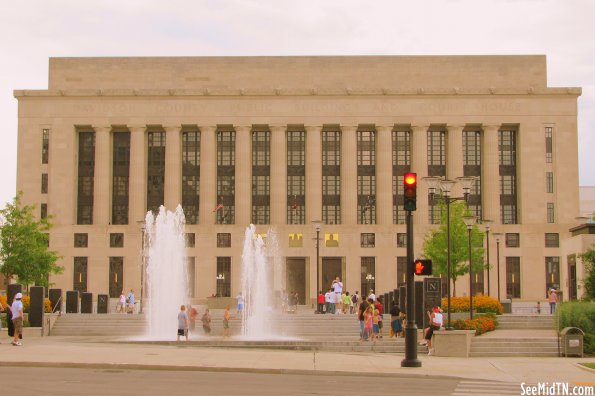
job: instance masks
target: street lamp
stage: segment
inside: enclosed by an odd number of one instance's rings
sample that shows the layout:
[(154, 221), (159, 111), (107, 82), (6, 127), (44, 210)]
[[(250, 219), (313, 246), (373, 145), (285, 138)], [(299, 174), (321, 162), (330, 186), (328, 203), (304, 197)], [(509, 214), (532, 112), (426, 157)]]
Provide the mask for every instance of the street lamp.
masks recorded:
[[(321, 221), (319, 220), (311, 221), (314, 225), (316, 233), (316, 288), (315, 295), (317, 301), (318, 294), (321, 290), (319, 284), (319, 263), (320, 257), (319, 259), (320, 253), (320, 241)], [(316, 300), (317, 311), (319, 307)], [(322, 311), (317, 313), (323, 313)]]
[[(371, 274), (367, 274), (365, 278), (367, 282), (368, 286), (368, 289), (366, 294), (368, 295), (370, 294), (371, 286), (371, 282), (375, 280), (375, 277)], [(362, 294), (363, 296), (363, 293)]]
[(493, 233), (494, 238), (495, 237), (497, 245), (497, 288), (498, 288), (497, 292), (498, 302), (500, 302), (500, 250), (500, 239), (503, 234), (501, 233)]
[(217, 284), (217, 292), (216, 290), (217, 297), (221, 297), (223, 293), (222, 290), (223, 282), (225, 279), (225, 274), (221, 273), (220, 273), (216, 276)]
[(463, 216), (463, 221), (467, 227), (468, 235), (468, 242), (469, 264), (469, 271), (470, 303), (470, 319), (473, 319), (473, 304), (472, 300), (473, 294), (473, 283), (472, 260), (472, 239), (471, 239), (473, 227), (476, 221), (476, 217), (471, 215)]
[(489, 235), (490, 227), (493, 222), (494, 221), (490, 220), (484, 219), (482, 222), (485, 228), (486, 236), (486, 244), (487, 266), (487, 293), (489, 297), (490, 295), (490, 265), (489, 244)]
[[(445, 202), (447, 210), (447, 295), (448, 305), (447, 310), (447, 329), (451, 330), (451, 264), (450, 255), (451, 251), (450, 234), (450, 204), (455, 201), (460, 200), (467, 202), (470, 191), (475, 179), (474, 177), (459, 177), (456, 181), (444, 179), (435, 176), (433, 177), (424, 177), (423, 179), (428, 185), (429, 197), (432, 202), (434, 198), (434, 195), (439, 188), (441, 192), (441, 199)], [(463, 189), (464, 194), (463, 197), (450, 197), (451, 191), (457, 181), (460, 183)]]

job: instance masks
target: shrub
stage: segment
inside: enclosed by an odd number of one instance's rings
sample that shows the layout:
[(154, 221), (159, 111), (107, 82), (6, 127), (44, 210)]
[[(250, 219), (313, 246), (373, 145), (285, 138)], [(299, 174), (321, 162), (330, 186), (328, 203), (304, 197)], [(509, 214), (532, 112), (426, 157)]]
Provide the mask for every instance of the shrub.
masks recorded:
[(477, 317), (473, 319), (459, 320), (452, 321), (451, 324), (455, 329), (460, 330), (476, 330), (476, 335), (479, 335), (491, 331), (495, 330), (497, 323), (494, 315), (483, 315)]
[(584, 352), (588, 354), (595, 354), (595, 301), (574, 301), (560, 304), (556, 311), (558, 327), (559, 332), (566, 327), (575, 327), (579, 328), (585, 333), (584, 340)]
[[(473, 296), (473, 306), (475, 312), (484, 313), (503, 314), (503, 306), (495, 299), (488, 296)], [(469, 297), (451, 297), (451, 312), (468, 312), (470, 307), (469, 301)], [(442, 308), (445, 312), (448, 308), (448, 299), (443, 297), (441, 304)]]

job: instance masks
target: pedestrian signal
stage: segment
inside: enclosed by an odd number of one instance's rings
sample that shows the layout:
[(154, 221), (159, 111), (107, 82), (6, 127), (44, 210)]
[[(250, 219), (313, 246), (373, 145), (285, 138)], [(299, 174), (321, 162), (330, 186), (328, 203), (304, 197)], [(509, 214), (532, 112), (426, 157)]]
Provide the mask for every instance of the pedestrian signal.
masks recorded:
[(416, 275), (432, 275), (432, 260), (426, 259), (416, 259), (414, 262), (413, 267), (415, 276)]

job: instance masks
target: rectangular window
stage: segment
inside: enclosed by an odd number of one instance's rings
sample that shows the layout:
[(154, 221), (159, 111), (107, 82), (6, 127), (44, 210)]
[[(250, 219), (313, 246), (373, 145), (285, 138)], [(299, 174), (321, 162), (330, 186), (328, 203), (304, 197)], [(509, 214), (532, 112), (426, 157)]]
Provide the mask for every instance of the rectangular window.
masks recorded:
[(505, 236), (505, 243), (506, 247), (515, 248), (520, 247), (520, 234), (518, 233), (506, 233)]
[(521, 275), (520, 266), (520, 257), (506, 257), (506, 282), (507, 298), (521, 298), (521, 290), (520, 286), (521, 284), (520, 273)]
[(481, 203), (482, 199), (481, 194), (481, 176), (482, 172), (481, 149), (481, 132), (477, 130), (463, 130), (463, 175), (466, 177), (474, 177), (475, 181), (468, 197), (467, 203), (468, 207), (472, 214), (478, 218), (482, 218), (482, 208)]
[(516, 130), (512, 129), (508, 130), (498, 130), (499, 167), (500, 183), (500, 211), (502, 224), (518, 224), (517, 209), (516, 168)]
[(199, 220), (200, 170), (200, 155), (201, 133), (195, 127), (189, 128), (185, 127), (182, 133), (182, 206), (184, 210), (185, 219), (187, 224), (198, 224)]
[[(440, 129), (432, 129), (427, 131), (427, 145), (428, 167), (428, 176), (446, 178), (446, 130)], [(441, 220), (442, 208), (443, 207), (438, 204), (439, 196), (435, 196), (431, 201), (428, 197), (428, 220), (430, 224), (439, 224)]]
[(187, 283), (188, 297), (193, 298), (195, 297), (195, 282), (196, 276), (195, 261), (195, 257), (186, 257), (187, 275)]
[(217, 233), (217, 247), (220, 248), (227, 248), (231, 247), (231, 234), (229, 233)]
[(128, 224), (129, 216), (129, 186), (130, 164), (130, 148), (131, 136), (129, 131), (114, 131), (113, 135), (112, 186), (112, 224), (117, 225), (123, 225)]
[(196, 242), (195, 233), (185, 233), (185, 247), (188, 248), (194, 248)]
[(42, 203), (40, 206), (40, 218), (42, 219), (46, 219), (48, 216), (48, 207), (46, 203)]
[(109, 294), (110, 298), (118, 298), (123, 291), (123, 265), (124, 257), (109, 257)]
[(375, 257), (361, 257), (361, 284), (362, 296), (368, 296), (371, 290), (375, 290)]
[(147, 187), (147, 210), (158, 214), (159, 207), (164, 204), (165, 164), (166, 142), (166, 133), (160, 129), (153, 129), (148, 132), (148, 150)]
[(545, 233), (545, 247), (551, 247), (555, 248), (559, 247), (559, 234), (557, 233)]
[(252, 132), (252, 224), (270, 224), (270, 162), (270, 131), (268, 126), (262, 126), (254, 125)]
[(392, 132), (392, 190), (393, 200), (392, 204), (393, 210), (393, 224), (405, 224), (405, 211), (403, 207), (404, 200), (403, 193), (403, 178), (405, 173), (410, 172), (411, 156), (411, 150), (410, 131), (408, 127), (395, 127)]
[(555, 216), (554, 207), (554, 203), (547, 203), (547, 223), (555, 223)]
[(551, 163), (553, 158), (553, 127), (545, 127), (545, 147), (546, 159), (546, 163)]
[(407, 246), (407, 234), (405, 233), (397, 233), (397, 247), (404, 248)]
[(43, 129), (42, 132), (42, 164), (48, 164), (49, 156), (49, 129)]
[(547, 298), (547, 292), (552, 289), (560, 290), (560, 257), (545, 257), (545, 272), (546, 276), (545, 289), (546, 294), (545, 295)]
[(546, 193), (553, 193), (554, 191), (554, 177), (553, 172), (546, 172)]
[(78, 134), (79, 141), (78, 152), (78, 179), (77, 202), (77, 224), (93, 224), (94, 181), (95, 157), (95, 132), (87, 131), (80, 131)]
[(235, 224), (235, 151), (236, 133), (232, 126), (228, 125), (222, 125), (217, 127), (217, 206), (215, 210), (217, 224)]
[(289, 126), (287, 133), (287, 224), (305, 224), (305, 152), (305, 132), (302, 126)]
[(48, 174), (46, 173), (42, 173), (41, 184), (41, 193), (43, 194), (47, 194), (48, 192)]
[(329, 248), (335, 247), (339, 247), (339, 234), (337, 233), (325, 233), (325, 247)]
[(74, 247), (77, 248), (84, 248), (88, 247), (88, 234), (86, 233), (75, 233), (74, 236)]
[(231, 257), (217, 257), (217, 265), (216, 288), (216, 295), (219, 297), (231, 297)]
[(405, 256), (398, 256), (397, 259), (397, 287), (406, 286), (407, 261), (407, 257)]
[(356, 146), (357, 168), (357, 212), (358, 224), (376, 224), (376, 162), (376, 134), (374, 126), (360, 126), (356, 132), (357, 148)]
[(341, 202), (340, 198), (341, 182), (340, 176), (341, 164), (341, 157), (340, 153), (341, 147), (341, 133), (338, 126), (323, 126), (322, 135), (322, 189), (323, 193), (322, 200), (322, 220), (324, 224), (341, 224)]
[(123, 248), (124, 246), (124, 234), (122, 233), (110, 233), (110, 247), (113, 248)]
[(88, 257), (74, 257), (73, 278), (73, 290), (82, 293), (87, 291), (87, 281)]
[(371, 248), (375, 247), (375, 234), (373, 233), (361, 233), (360, 236), (360, 246), (363, 248)]

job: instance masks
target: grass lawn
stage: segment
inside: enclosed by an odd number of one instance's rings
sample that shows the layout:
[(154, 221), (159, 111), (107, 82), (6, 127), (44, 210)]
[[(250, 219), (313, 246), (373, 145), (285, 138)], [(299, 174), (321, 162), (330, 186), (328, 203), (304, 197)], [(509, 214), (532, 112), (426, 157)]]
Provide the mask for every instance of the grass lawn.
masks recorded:
[(589, 368), (594, 369), (595, 369), (595, 363), (580, 363), (583, 365)]

